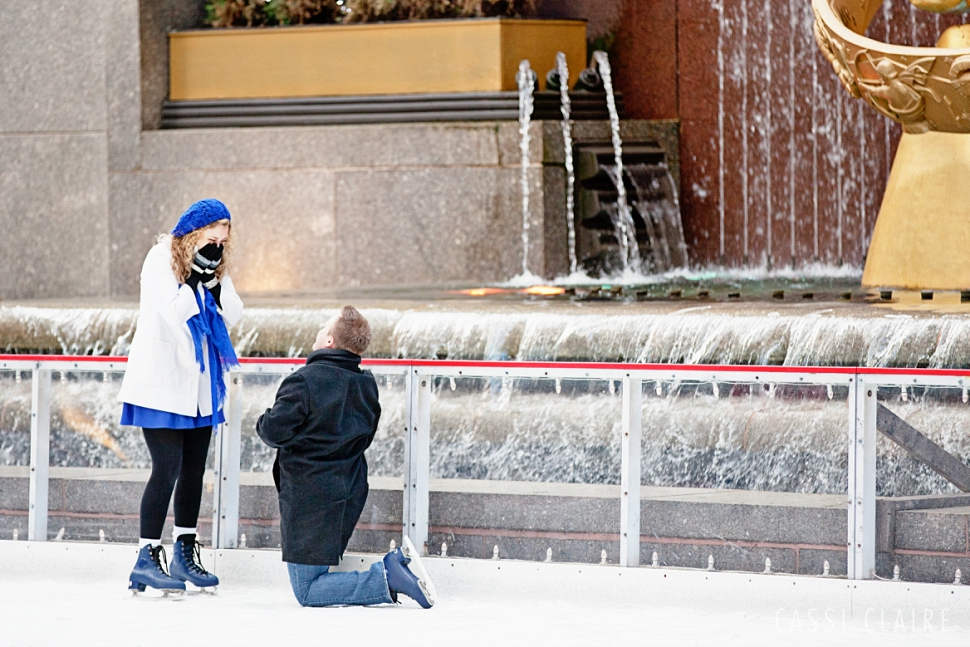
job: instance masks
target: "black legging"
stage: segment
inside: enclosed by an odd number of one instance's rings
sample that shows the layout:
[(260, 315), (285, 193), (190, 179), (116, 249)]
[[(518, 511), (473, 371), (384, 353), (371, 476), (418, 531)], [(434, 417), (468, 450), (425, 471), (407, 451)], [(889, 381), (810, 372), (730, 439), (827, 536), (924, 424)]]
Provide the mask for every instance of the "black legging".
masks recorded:
[(143, 429), (144, 434), (152, 460), (152, 471), (143, 495), (140, 512), (140, 536), (144, 539), (160, 539), (167, 514), (169, 502), (175, 489), (174, 505), (175, 525), (181, 527), (196, 527), (199, 515), (205, 466), (212, 430), (211, 426), (192, 429)]

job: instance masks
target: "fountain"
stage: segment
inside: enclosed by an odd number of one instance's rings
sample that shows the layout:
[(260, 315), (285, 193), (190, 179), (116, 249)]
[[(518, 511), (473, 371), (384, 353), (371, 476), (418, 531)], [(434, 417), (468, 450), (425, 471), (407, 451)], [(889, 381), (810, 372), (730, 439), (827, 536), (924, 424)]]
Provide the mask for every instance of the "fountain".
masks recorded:
[[(837, 386), (831, 399), (825, 386), (781, 385), (770, 391), (759, 384), (694, 382), (644, 383), (642, 472), (644, 485), (831, 494), (846, 492), (846, 388)], [(619, 394), (608, 380), (580, 379), (561, 380), (559, 394), (553, 379), (520, 379), (496, 388), (488, 378), (439, 378), (433, 382), (431, 466), (433, 478), (566, 483), (617, 484), (620, 472), (620, 427)], [(66, 373), (53, 385), (51, 465), (61, 467), (144, 469), (150, 461), (138, 429), (118, 426), (120, 404), (115, 400), (121, 374)], [(881, 389), (880, 397), (965, 462), (970, 456), (970, 443), (963, 431), (967, 410), (958, 389), (910, 389), (910, 397), (903, 402), (899, 387)], [(30, 399), (30, 380), (18, 382), (9, 372), (0, 372), (0, 466), (29, 464)], [(405, 391), (402, 378), (378, 377), (384, 413), (376, 440), (368, 453), (372, 476), (396, 477), (402, 470)], [(946, 481), (884, 438), (879, 440), (878, 469), (880, 496), (940, 494), (954, 491)], [(276, 453), (259, 441), (254, 432), (256, 418), (272, 403), (282, 375), (245, 375), (241, 462), (243, 472), (268, 472)]]
[[(582, 74), (587, 91), (570, 97), (566, 56), (556, 57), (557, 91), (534, 94), (536, 78), (527, 60), (518, 67), (518, 159), (514, 123), (504, 124), (502, 164), (520, 167), (500, 172), (516, 222), (501, 221), (517, 242), (519, 193), (510, 189), (518, 179), (521, 190), (521, 279), (529, 281), (552, 268), (570, 273), (558, 291), (523, 293), (504, 286), (447, 285), (415, 297), (415, 287), (378, 293), (362, 288), (331, 295), (354, 300), (374, 326), (373, 356), (388, 358), (594, 361), (967, 368), (970, 364), (970, 321), (949, 312), (897, 311), (893, 302), (867, 304), (852, 284), (844, 298), (797, 274), (773, 295), (763, 287), (759, 303), (738, 286), (716, 285), (689, 271), (680, 214), (677, 145), (634, 122), (621, 123), (608, 58), (597, 52), (594, 69)], [(526, 519), (567, 517), (545, 501), (571, 492), (620, 490), (623, 403), (629, 385), (591, 373), (585, 377), (430, 377), (430, 477), (449, 481), (450, 492), (435, 492), (431, 510), (476, 507), (476, 496), (488, 496), (490, 511), (513, 505)], [(798, 385), (733, 382), (724, 375), (649, 381), (642, 385), (642, 484), (649, 487), (719, 489), (724, 501), (782, 500), (762, 493), (796, 494), (800, 501), (836, 500), (826, 510), (844, 508), (850, 452), (845, 439), (849, 389), (843, 384)], [(51, 412), (51, 462), (61, 474), (94, 468), (128, 472), (146, 468), (150, 459), (137, 431), (117, 425), (119, 373), (66, 371), (55, 374)], [(4, 305), (0, 310), (0, 341), (10, 350), (104, 355), (126, 353), (136, 321), (132, 307), (41, 308)], [(317, 327), (334, 312), (331, 298), (265, 296), (254, 299), (232, 336), (241, 356), (305, 356)], [(377, 375), (384, 415), (368, 457), (375, 482), (373, 504), (361, 533), (387, 546), (387, 528), (399, 530), (400, 477), (404, 462), (407, 393), (402, 376)], [(963, 433), (968, 388), (930, 389), (909, 385), (879, 388), (878, 397), (962, 461), (970, 458), (970, 446)], [(274, 457), (253, 432), (256, 418), (272, 401), (281, 379), (268, 364), (265, 373), (240, 375), (234, 387), (241, 398), (241, 462), (245, 509), (257, 497), (273, 496), (267, 473)], [(29, 372), (0, 371), (0, 467), (6, 476), (26, 474), (31, 420)], [(879, 494), (891, 496), (945, 494), (954, 488), (896, 446), (880, 440), (877, 463)], [(588, 275), (580, 280), (590, 220), (602, 212), (620, 260), (594, 288)], [(734, 541), (707, 525), (707, 511), (691, 516), (664, 515), (693, 530), (692, 539)], [(270, 517), (245, 528), (250, 547), (275, 546)], [(583, 101), (604, 102), (595, 80), (602, 79), (610, 121), (583, 122)], [(535, 528), (497, 526), (469, 518), (459, 523), (436, 521), (441, 527), (532, 532)], [(471, 533), (439, 544), (441, 553), (468, 556)], [(667, 273), (662, 293), (648, 285), (639, 273)], [(553, 124), (547, 108), (554, 99), (561, 103), (561, 122)], [(601, 507), (599, 500), (583, 495), (568, 505)], [(824, 542), (837, 559), (844, 533)], [(613, 527), (589, 525), (568, 532), (614, 532)], [(679, 563), (672, 547), (661, 548), (665, 564)], [(733, 568), (722, 552), (716, 552), (717, 569)], [(556, 544), (556, 559), (577, 559)], [(785, 570), (785, 560), (771, 554), (775, 571)], [(520, 558), (500, 542), (501, 558)], [(511, 273), (516, 272), (515, 244), (510, 248)], [(531, 542), (546, 552), (545, 535)], [(606, 559), (595, 543), (596, 560)], [(705, 547), (702, 560), (714, 564)]]
[(521, 160), (521, 170), (520, 183), (522, 199), (522, 243), (523, 247), (522, 266), (522, 278), (531, 276), (528, 263), (529, 251), (529, 234), (531, 225), (529, 169), (530, 163), (530, 154), (529, 150), (531, 139), (529, 131), (533, 109), (533, 94), (537, 75), (531, 70), (529, 60), (522, 60), (516, 78), (519, 94), (519, 124)]
[[(613, 90), (609, 61), (604, 52), (594, 53), (594, 66), (580, 71), (574, 90), (577, 96), (603, 92), (609, 118), (609, 146), (595, 140), (575, 142), (571, 117), (573, 99), (568, 92), (568, 66), (564, 55), (557, 56), (557, 66), (547, 73), (547, 90), (559, 90), (565, 173), (565, 210), (569, 275), (574, 282), (601, 276), (630, 280), (647, 271), (660, 273), (687, 268), (688, 262), (681, 221), (677, 184), (667, 163), (669, 151), (652, 141), (639, 139), (631, 146), (625, 145), (620, 132), (619, 108)], [(576, 221), (587, 231), (598, 232), (592, 235), (577, 235)]]
[(628, 203), (624, 179), (624, 170), (619, 118), (616, 106), (608, 55), (602, 51), (596, 51), (593, 55), (604, 85), (610, 118), (610, 123), (615, 162), (613, 169), (607, 169), (617, 189), (616, 213), (612, 214), (617, 230), (617, 236), (620, 247), (623, 273), (640, 272), (641, 262), (638, 243), (636, 239), (636, 227)]
[[(623, 145), (623, 186), (627, 199), (627, 209), (632, 219), (641, 272), (660, 274), (674, 270), (686, 270), (688, 266), (687, 249), (684, 241), (676, 183), (667, 164), (665, 151), (653, 143)], [(580, 189), (578, 213), (583, 230), (600, 232), (599, 240), (591, 244), (588, 236), (580, 239), (584, 268), (591, 276), (622, 277), (629, 269), (629, 264), (623, 262), (623, 254), (612, 251), (625, 239), (624, 229), (620, 227), (619, 180), (614, 166), (615, 152), (613, 146), (581, 145), (577, 147), (577, 169)]]
[[(965, 173), (970, 166), (970, 144), (966, 136), (970, 131), (970, 27), (963, 25), (951, 26), (940, 36), (937, 47), (913, 47), (887, 44), (866, 37), (866, 29), (884, 2), (880, 0), (813, 0), (816, 40), (846, 90), (854, 97), (865, 101), (884, 116), (902, 125), (904, 131), (892, 168), (866, 260), (863, 286), (917, 289), (960, 290), (970, 287), (970, 195)], [(911, 0), (915, 7), (939, 12), (968, 11), (965, 1)]]
[(570, 118), (571, 108), (571, 101), (569, 95), (569, 73), (565, 53), (559, 52), (556, 57), (558, 82), (561, 96), (562, 128), (564, 147), (565, 165), (567, 181), (566, 186), (566, 219), (568, 235), (569, 272), (571, 276), (577, 272), (578, 266), (576, 253), (575, 212), (575, 171), (573, 159), (573, 148), (572, 131)]
[(687, 248), (684, 239), (678, 195), (676, 184), (666, 163), (661, 161), (657, 164), (632, 164), (626, 167), (627, 177), (635, 189), (637, 199), (633, 205), (643, 221), (648, 235), (648, 241), (653, 252), (654, 271), (663, 273), (675, 269), (688, 267)]

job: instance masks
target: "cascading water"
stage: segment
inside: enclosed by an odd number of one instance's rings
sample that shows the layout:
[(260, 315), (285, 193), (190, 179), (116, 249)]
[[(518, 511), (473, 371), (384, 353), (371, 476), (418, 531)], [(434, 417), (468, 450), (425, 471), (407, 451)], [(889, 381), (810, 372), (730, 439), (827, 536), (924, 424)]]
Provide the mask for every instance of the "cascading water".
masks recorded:
[(688, 267), (687, 247), (685, 242), (680, 214), (680, 208), (676, 184), (667, 165), (662, 163), (656, 165), (634, 164), (626, 166), (626, 175), (635, 189), (637, 198), (633, 205), (644, 222), (653, 254), (654, 272), (666, 272), (672, 269)]
[(615, 167), (608, 170), (616, 185), (618, 194), (616, 213), (617, 236), (621, 251), (621, 259), (624, 272), (640, 272), (641, 262), (637, 240), (635, 223), (629, 207), (625, 185), (622, 152), (622, 144), (618, 111), (616, 105), (611, 76), (611, 69), (608, 57), (605, 51), (595, 51), (593, 57), (599, 70), (604, 86), (610, 120), (612, 141), (615, 158)]
[(519, 124), (521, 160), (521, 171), (520, 182), (522, 198), (522, 243), (523, 247), (522, 268), (522, 276), (530, 276), (528, 260), (529, 248), (529, 235), (531, 222), (530, 207), (530, 191), (529, 176), (530, 156), (529, 149), (531, 141), (530, 130), (531, 117), (533, 110), (533, 94), (536, 77), (535, 73), (531, 70), (529, 60), (521, 60), (516, 78), (519, 94)]
[[(962, 315), (899, 312), (853, 304), (793, 304), (783, 309), (771, 303), (651, 304), (628, 305), (542, 301), (539, 305), (481, 302), (475, 304), (389, 307), (359, 307), (371, 324), (373, 335), (369, 353), (373, 357), (428, 359), (488, 359), (614, 361), (698, 364), (770, 364), (781, 365), (957, 368), (970, 367), (970, 318)], [(126, 354), (138, 315), (135, 308), (64, 308), (0, 307), (0, 348), (9, 351), (99, 355)], [(320, 325), (336, 312), (336, 308), (249, 308), (230, 333), (240, 356), (306, 356)]]
[[(655, 486), (700, 487), (835, 494), (846, 492), (846, 389), (793, 385), (776, 387), (771, 393), (760, 384), (712, 384), (708, 382), (644, 383), (642, 483)], [(620, 389), (604, 380), (511, 380), (500, 388), (489, 379), (435, 379), (431, 407), (432, 424), (431, 477), (617, 484), (620, 471)], [(118, 426), (121, 405), (115, 400), (121, 375), (70, 373), (54, 382), (51, 427), (51, 464), (55, 466), (146, 469), (150, 463), (139, 429)], [(897, 389), (880, 389), (880, 400), (963, 461), (970, 458), (970, 439), (963, 431), (968, 410), (957, 389), (911, 390), (905, 402)], [(401, 377), (378, 377), (383, 414), (377, 436), (367, 455), (373, 476), (400, 476), (403, 463), (404, 389)], [(14, 380), (9, 372), (0, 372), (0, 466), (29, 464), (30, 379)], [(929, 494), (955, 491), (944, 480), (885, 439), (879, 439), (877, 471), (880, 496)], [(242, 471), (268, 472), (276, 452), (265, 446), (254, 433), (256, 418), (272, 403), (282, 375), (244, 376), (241, 464)]]
[[(637, 362), (938, 367), (970, 367), (970, 317), (924, 313), (909, 315), (852, 304), (800, 305), (778, 312), (773, 304), (715, 304), (683, 308), (666, 303), (619, 314), (615, 305), (545, 303), (546, 308), (498, 303), (452, 308), (441, 305), (400, 310), (361, 307), (374, 329), (373, 353), (383, 357), (548, 360), (620, 360)], [(844, 492), (846, 403), (844, 389), (819, 387), (782, 387), (772, 397), (752, 384), (668, 383), (644, 385), (644, 484), (828, 492)], [(619, 390), (603, 380), (544, 381), (512, 380), (501, 388), (489, 380), (457, 379), (453, 391), (447, 379), (437, 381), (433, 402), (433, 476), (614, 483), (619, 473)], [(149, 459), (137, 430), (118, 426), (120, 374), (70, 374), (53, 382), (51, 465), (106, 467), (146, 467)], [(74, 309), (0, 307), (0, 334), (21, 348), (90, 354), (125, 353), (137, 317), (134, 308)], [(252, 308), (231, 332), (240, 355), (304, 355), (320, 325), (336, 310)], [(959, 457), (970, 458), (970, 441), (963, 431), (969, 410), (958, 389), (921, 392), (911, 388), (904, 402), (898, 389), (879, 393), (890, 408)], [(0, 370), (0, 464), (24, 465), (29, 461), (30, 375)], [(378, 438), (369, 454), (375, 475), (397, 475), (402, 463), (404, 393), (400, 378), (380, 378), (383, 415)], [(883, 494), (920, 494), (951, 491), (945, 482), (897, 448), (881, 443), (878, 481)], [(264, 472), (272, 463), (272, 453), (254, 435), (255, 419), (272, 401), (281, 376), (255, 375), (244, 378), (243, 469)]]
[(569, 74), (566, 56), (560, 51), (556, 57), (557, 72), (560, 86), (562, 121), (562, 129), (564, 144), (565, 167), (567, 180), (566, 193), (566, 219), (568, 235), (568, 251), (570, 274), (576, 274), (578, 267), (576, 252), (575, 213), (575, 171), (574, 167), (571, 115), (571, 101), (569, 95)]

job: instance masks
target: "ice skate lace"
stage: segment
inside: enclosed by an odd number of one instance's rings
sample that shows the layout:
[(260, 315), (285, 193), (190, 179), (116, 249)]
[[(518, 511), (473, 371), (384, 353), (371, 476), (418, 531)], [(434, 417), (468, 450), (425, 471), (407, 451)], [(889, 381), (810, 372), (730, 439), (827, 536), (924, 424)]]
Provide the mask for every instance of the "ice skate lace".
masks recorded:
[(187, 565), (190, 570), (201, 575), (206, 575), (210, 574), (201, 566), (201, 554), (199, 542), (193, 541), (191, 544), (192, 548), (189, 548), (188, 542), (183, 543), (183, 555), (188, 563)]
[(167, 562), (166, 554), (164, 550), (163, 546), (159, 545), (151, 550), (151, 555), (157, 569), (159, 571), (165, 575), (168, 575), (165, 565)]

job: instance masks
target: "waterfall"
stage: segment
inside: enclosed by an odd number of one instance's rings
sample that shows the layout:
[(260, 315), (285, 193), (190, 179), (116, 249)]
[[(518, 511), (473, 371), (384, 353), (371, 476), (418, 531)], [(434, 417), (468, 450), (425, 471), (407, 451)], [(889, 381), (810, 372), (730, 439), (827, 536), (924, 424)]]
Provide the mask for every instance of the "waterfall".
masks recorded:
[(672, 267), (670, 248), (665, 235), (664, 229), (656, 217), (653, 196), (660, 193), (656, 191), (657, 181), (650, 172), (652, 168), (645, 165), (632, 165), (627, 168), (627, 174), (635, 190), (637, 197), (634, 207), (640, 214), (643, 220), (652, 252), (653, 272), (667, 272)]
[[(846, 493), (847, 388), (782, 384), (768, 392), (761, 383), (651, 382), (643, 384), (643, 485), (698, 487), (817, 493)], [(595, 483), (618, 483), (620, 471), (620, 397), (610, 380), (580, 379), (514, 379), (496, 389), (488, 378), (432, 378), (431, 437), (431, 477)], [(119, 374), (68, 373), (52, 385), (51, 462), (53, 466), (122, 469), (149, 467), (151, 461), (138, 428), (120, 426)], [(911, 389), (904, 401), (898, 387), (880, 388), (880, 397), (891, 409), (965, 462), (970, 456), (970, 439), (964, 431), (968, 405), (961, 403), (959, 389)], [(400, 476), (403, 465), (405, 388), (401, 376), (377, 376), (383, 413), (374, 443), (367, 452), (372, 475)], [(29, 465), (31, 379), (17, 379), (8, 371), (0, 371), (0, 465)], [(271, 469), (276, 452), (261, 442), (255, 432), (256, 419), (272, 404), (283, 374), (253, 374), (242, 377), (241, 470), (264, 473)], [(880, 497), (953, 492), (953, 488), (931, 470), (881, 437), (876, 461)]]
[(684, 234), (677, 185), (668, 166), (664, 162), (661, 166), (662, 173), (661, 184), (666, 188), (665, 195), (669, 196), (662, 214), (664, 218), (663, 222), (665, 227), (667, 241), (670, 246), (671, 260), (674, 267), (687, 268), (689, 264), (688, 251)]
[[(828, 304), (723, 303), (666, 305), (551, 303), (536, 312), (507, 301), (451, 304), (443, 300), (432, 307), (416, 304), (393, 309), (359, 304), (374, 333), (368, 355), (387, 358), (512, 359), (536, 361), (622, 361), (699, 364), (766, 364), (838, 366), (970, 368), (970, 317), (950, 314), (921, 313), (905, 314), (890, 310)], [(126, 354), (138, 316), (135, 308), (50, 308), (0, 307), (0, 347), (7, 352), (52, 352), (89, 355)], [(249, 308), (230, 332), (239, 356), (302, 356), (308, 353), (319, 326), (337, 311), (334, 307), (278, 308)]]
[(527, 277), (530, 273), (528, 263), (530, 222), (530, 205), (529, 167), (530, 161), (529, 150), (531, 139), (529, 130), (533, 108), (533, 91), (536, 78), (528, 60), (522, 60), (516, 77), (519, 94), (519, 110), (521, 167), (522, 218), (523, 216), (522, 235), (523, 253), (522, 262), (522, 275)]
[(565, 166), (567, 180), (566, 193), (566, 220), (568, 232), (568, 251), (570, 274), (576, 274), (578, 267), (576, 252), (576, 240), (574, 216), (575, 206), (575, 173), (573, 157), (573, 147), (570, 116), (571, 110), (571, 101), (569, 95), (569, 73), (565, 53), (559, 52), (556, 57), (557, 72), (560, 80), (560, 86), (562, 121), (562, 129), (564, 144)]
[(624, 272), (640, 272), (641, 263), (637, 241), (635, 224), (629, 207), (625, 185), (619, 118), (613, 89), (610, 64), (606, 52), (597, 50), (593, 55), (604, 85), (610, 119), (612, 140), (615, 158), (615, 167), (610, 173), (616, 183), (618, 194), (616, 219)]
[[(392, 309), (360, 305), (375, 334), (370, 353), (384, 357), (608, 361), (964, 368), (970, 365), (970, 316), (921, 312), (910, 314), (855, 305), (718, 303), (691, 306), (552, 303), (538, 311), (506, 302), (452, 305), (443, 302)], [(769, 393), (759, 384), (688, 381), (643, 384), (644, 484), (825, 493), (845, 492), (846, 388), (784, 384)], [(447, 379), (436, 381), (432, 412), (432, 477), (616, 483), (619, 472), (619, 403), (616, 389), (603, 379), (540, 380), (511, 379), (499, 389), (487, 379), (457, 378), (453, 387)], [(62, 373), (52, 384), (51, 465), (142, 469), (150, 462), (138, 429), (118, 426), (120, 373)], [(0, 307), (0, 345), (10, 350), (45, 349), (96, 355), (127, 352), (137, 314), (135, 308), (46, 308)], [(240, 355), (304, 355), (320, 325), (336, 312), (334, 308), (249, 308), (230, 332)], [(970, 460), (970, 437), (964, 432), (968, 409), (958, 388), (909, 387), (905, 400), (898, 386), (880, 387), (880, 401), (962, 460)], [(0, 370), (0, 466), (29, 464), (31, 379), (24, 371)], [(382, 408), (381, 427), (368, 456), (374, 475), (399, 476), (403, 458), (404, 378), (378, 376)], [(938, 475), (882, 439), (877, 460), (880, 495), (913, 495), (953, 491)], [(262, 374), (244, 376), (242, 470), (267, 471), (275, 455), (254, 435), (255, 420), (272, 403), (282, 375)]]
[(672, 269), (688, 267), (688, 254), (683, 232), (678, 194), (675, 182), (666, 163), (661, 163), (656, 165), (634, 164), (626, 167), (626, 175), (636, 192), (636, 201), (634, 207), (643, 219), (653, 255), (654, 272), (666, 272)]

